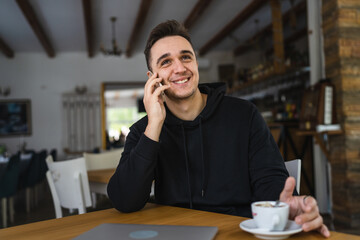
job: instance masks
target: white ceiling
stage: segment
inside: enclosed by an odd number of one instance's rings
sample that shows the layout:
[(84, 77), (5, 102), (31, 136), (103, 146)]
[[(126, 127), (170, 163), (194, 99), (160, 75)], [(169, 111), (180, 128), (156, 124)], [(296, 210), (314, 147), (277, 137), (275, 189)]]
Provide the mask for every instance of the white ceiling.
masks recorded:
[[(87, 52), (84, 18), (81, 0), (29, 0), (37, 16), (54, 48), (56, 54), (63, 52)], [(94, 36), (95, 54), (98, 54), (100, 42), (109, 48), (111, 44), (111, 26), (109, 18), (113, 16), (117, 16), (116, 29), (116, 36), (119, 47), (124, 51), (126, 47), (133, 28), (141, 0), (92, 0), (92, 19), (94, 26)], [(0, 0), (0, 36), (15, 53), (24, 52), (42, 52), (46, 53), (23, 14), (15, 0)], [(252, 1), (250, 0), (212, 0), (209, 6), (203, 13), (190, 30), (194, 46), (196, 50), (203, 46)], [(147, 36), (152, 28), (163, 20), (174, 19), (183, 22), (196, 4), (198, 0), (153, 0), (144, 24), (140, 31), (138, 40), (135, 45), (133, 53), (143, 52)], [(234, 50), (238, 45), (251, 37), (259, 30), (271, 22), (271, 14), (268, 2), (254, 15), (213, 48), (210, 50)], [(290, 8), (290, 0), (281, 0), (283, 13)], [(257, 26), (254, 21), (255, 18), (260, 19)], [(296, 0), (294, 5), (301, 1)]]

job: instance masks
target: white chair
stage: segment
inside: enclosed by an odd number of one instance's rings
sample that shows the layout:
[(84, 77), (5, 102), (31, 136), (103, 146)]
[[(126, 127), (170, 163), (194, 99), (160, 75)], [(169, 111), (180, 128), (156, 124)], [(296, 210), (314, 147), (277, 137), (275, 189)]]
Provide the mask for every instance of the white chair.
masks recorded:
[(56, 214), (56, 218), (62, 218), (62, 211), (61, 207), (70, 209), (70, 211), (73, 209), (78, 209), (79, 214), (86, 213), (86, 207), (90, 207), (92, 205), (91, 200), (86, 166), (85, 161), (83, 157), (71, 160), (61, 161), (54, 162), (51, 155), (50, 155), (45, 159), (49, 169), (46, 174), (47, 179), (49, 184), (53, 199)]
[(83, 155), (86, 161), (86, 164), (87, 170), (91, 170), (106, 169), (115, 168), (118, 166), (122, 152), (123, 152), (123, 147), (118, 149), (104, 152), (100, 153), (84, 153)]
[[(87, 170), (91, 170), (108, 169), (115, 168), (118, 166), (120, 159), (122, 153), (124, 149), (120, 148), (118, 149), (104, 152), (100, 153), (84, 153), (83, 155), (86, 161)], [(91, 191), (92, 199), (92, 203), (94, 208), (96, 207), (96, 203), (97, 199), (96, 196), (96, 192)], [(95, 183), (90, 183), (90, 185), (93, 190), (97, 187)]]
[(296, 160), (286, 161), (285, 164), (286, 168), (290, 176), (294, 177), (296, 181), (296, 189), (299, 195), (300, 193), (300, 189), (301, 171), (301, 160), (299, 159), (294, 159)]

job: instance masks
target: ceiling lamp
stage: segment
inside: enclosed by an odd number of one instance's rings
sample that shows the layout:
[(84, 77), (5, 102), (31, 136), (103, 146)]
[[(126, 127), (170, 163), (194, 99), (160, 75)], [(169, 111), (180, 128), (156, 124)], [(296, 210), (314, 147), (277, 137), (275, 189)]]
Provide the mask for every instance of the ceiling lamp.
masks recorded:
[(116, 17), (112, 17), (110, 18), (112, 25), (112, 49), (105, 49), (102, 43), (101, 43), (100, 47), (100, 51), (106, 56), (120, 56), (122, 52), (118, 47), (115, 36), (115, 23), (117, 19)]

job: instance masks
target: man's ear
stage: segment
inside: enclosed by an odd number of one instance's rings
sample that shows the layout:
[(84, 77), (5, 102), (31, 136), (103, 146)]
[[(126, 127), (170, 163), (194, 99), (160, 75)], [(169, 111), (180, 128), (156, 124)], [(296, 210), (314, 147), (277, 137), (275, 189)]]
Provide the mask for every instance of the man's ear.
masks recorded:
[(151, 71), (147, 71), (147, 75), (149, 79), (153, 74)]

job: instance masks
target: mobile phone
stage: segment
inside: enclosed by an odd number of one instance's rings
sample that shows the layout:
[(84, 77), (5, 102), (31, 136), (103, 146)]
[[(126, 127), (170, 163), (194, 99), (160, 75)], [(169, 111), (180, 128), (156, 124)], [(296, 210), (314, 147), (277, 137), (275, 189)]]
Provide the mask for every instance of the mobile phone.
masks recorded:
[[(164, 85), (160, 82), (159, 82), (157, 87), (160, 87)], [(153, 72), (149, 71), (150, 75), (151, 78), (153, 76)], [(163, 94), (165, 93), (163, 92), (162, 92)]]

